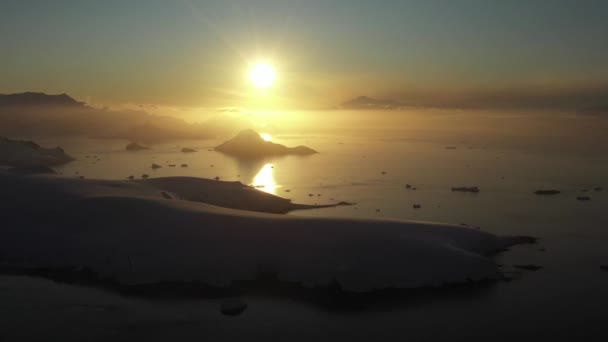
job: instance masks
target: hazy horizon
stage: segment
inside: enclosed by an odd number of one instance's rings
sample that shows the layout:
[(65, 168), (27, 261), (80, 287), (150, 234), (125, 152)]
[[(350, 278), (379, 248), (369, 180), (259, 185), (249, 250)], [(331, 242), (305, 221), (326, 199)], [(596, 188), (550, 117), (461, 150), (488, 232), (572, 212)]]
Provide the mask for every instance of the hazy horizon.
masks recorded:
[[(326, 109), (360, 95), (402, 101), (406, 106), (499, 109), (548, 109), (571, 110), (608, 104), (608, 44), (605, 38), (605, 15), (608, 11), (608, 4), (601, 1), (498, 2), (480, 1), (388, 1), (377, 4), (365, 1), (340, 2), (332, 1), (176, 1), (169, 4), (157, 1), (10, 1), (4, 1), (0, 15), (0, 39), (3, 43), (3, 53), (0, 57), (0, 93), (35, 91), (53, 94), (66, 93), (98, 107), (155, 106), (171, 108), (208, 108), (237, 107), (270, 110)], [(276, 85), (263, 93), (250, 87), (246, 75), (251, 65), (260, 61), (270, 62), (277, 71)]]

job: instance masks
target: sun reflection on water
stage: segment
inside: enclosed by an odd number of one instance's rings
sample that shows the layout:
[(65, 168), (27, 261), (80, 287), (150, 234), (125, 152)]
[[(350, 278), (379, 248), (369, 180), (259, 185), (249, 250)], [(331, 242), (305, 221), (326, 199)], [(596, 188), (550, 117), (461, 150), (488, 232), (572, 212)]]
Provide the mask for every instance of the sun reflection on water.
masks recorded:
[(272, 164), (265, 164), (256, 175), (253, 180), (253, 186), (262, 191), (269, 193), (276, 194), (276, 190), (280, 187), (275, 181), (273, 173), (274, 169)]

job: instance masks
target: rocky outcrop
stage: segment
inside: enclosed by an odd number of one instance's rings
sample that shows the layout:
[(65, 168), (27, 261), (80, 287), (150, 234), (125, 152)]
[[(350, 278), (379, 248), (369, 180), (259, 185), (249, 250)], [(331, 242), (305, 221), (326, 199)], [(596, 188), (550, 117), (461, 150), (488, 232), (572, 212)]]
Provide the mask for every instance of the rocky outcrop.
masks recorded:
[(149, 147), (146, 147), (139, 144), (135, 142), (131, 142), (126, 146), (126, 150), (130, 151), (134, 151), (143, 150), (149, 149)]
[(241, 132), (236, 136), (220, 145), (215, 147), (215, 150), (227, 154), (239, 157), (250, 158), (281, 155), (308, 155), (318, 153), (317, 151), (305, 146), (290, 147), (264, 140), (258, 133), (252, 130), (246, 130)]
[(13, 140), (6, 138), (0, 138), (0, 166), (26, 167), (41, 166), (51, 166), (63, 164), (71, 161), (74, 159), (67, 154), (60, 147), (52, 148), (44, 148), (32, 141)]

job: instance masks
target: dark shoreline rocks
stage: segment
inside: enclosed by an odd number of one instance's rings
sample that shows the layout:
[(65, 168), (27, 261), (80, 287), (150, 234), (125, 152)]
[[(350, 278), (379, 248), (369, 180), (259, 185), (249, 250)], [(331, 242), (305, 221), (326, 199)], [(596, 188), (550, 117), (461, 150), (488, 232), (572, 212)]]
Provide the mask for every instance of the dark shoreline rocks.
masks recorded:
[(538, 190), (534, 192), (534, 194), (539, 195), (556, 195), (561, 193), (561, 191), (557, 190)]
[(150, 149), (149, 147), (146, 147), (135, 142), (130, 142), (125, 148), (126, 150), (131, 151), (136, 151)]

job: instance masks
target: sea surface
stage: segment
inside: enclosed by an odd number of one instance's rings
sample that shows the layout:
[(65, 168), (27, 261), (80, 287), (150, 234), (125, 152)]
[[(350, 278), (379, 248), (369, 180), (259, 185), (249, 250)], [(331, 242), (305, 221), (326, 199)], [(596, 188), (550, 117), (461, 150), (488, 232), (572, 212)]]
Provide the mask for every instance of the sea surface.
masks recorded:
[[(221, 140), (182, 140), (148, 143), (149, 150), (125, 151), (126, 140), (84, 139), (42, 139), (42, 145), (59, 145), (77, 160), (55, 169), (65, 176), (126, 180), (128, 176), (140, 177), (193, 176), (240, 182), (299, 203), (320, 204), (348, 201), (357, 205), (325, 209), (294, 211), (288, 215), (328, 217), (370, 217), (453, 223), (502, 235), (526, 235), (540, 238), (537, 244), (518, 246), (494, 257), (512, 281), (495, 284), (471, 293), (400, 300), (362, 311), (346, 313), (287, 298), (250, 297), (248, 310), (237, 318), (226, 318), (217, 313), (217, 302), (210, 300), (158, 301), (128, 298), (94, 289), (80, 289), (40, 280), (35, 283), (16, 277), (3, 277), (0, 295), (4, 310), (13, 310), (11, 336), (19, 336), (18, 327), (42, 321), (41, 331), (56, 332), (73, 320), (85, 322), (69, 336), (76, 338), (88, 331), (111, 337), (144, 338), (151, 340), (196, 336), (219, 340), (270, 338), (284, 340), (388, 340), (398, 336), (402, 340), (424, 341), (505, 340), (608, 340), (605, 321), (608, 316), (608, 273), (599, 267), (608, 264), (608, 146), (596, 146), (592, 152), (558, 137), (548, 143), (521, 143), (528, 138), (512, 135), (513, 143), (499, 143), (489, 138), (467, 139), (466, 135), (453, 134), (444, 138), (410, 135), (404, 130), (395, 129), (381, 134), (376, 131), (359, 134), (332, 132), (296, 134), (268, 133), (272, 141), (290, 146), (306, 145), (320, 152), (314, 155), (277, 157), (255, 160), (237, 159), (212, 150)], [(603, 133), (580, 130), (567, 136), (576, 141)], [(478, 186), (480, 193), (454, 192), (451, 187)], [(538, 189), (557, 189), (561, 194), (543, 197), (533, 193)], [(539, 271), (523, 271), (512, 266), (530, 264), (542, 266)], [(181, 147), (195, 148), (198, 152), (182, 153)], [(76, 309), (57, 310), (65, 304), (74, 305)], [(42, 305), (37, 317), (30, 311)], [(114, 314), (98, 308), (115, 308)], [(589, 201), (576, 200), (581, 196), (589, 196)], [(163, 168), (151, 169), (154, 162)], [(61, 295), (50, 300), (53, 293)]]

